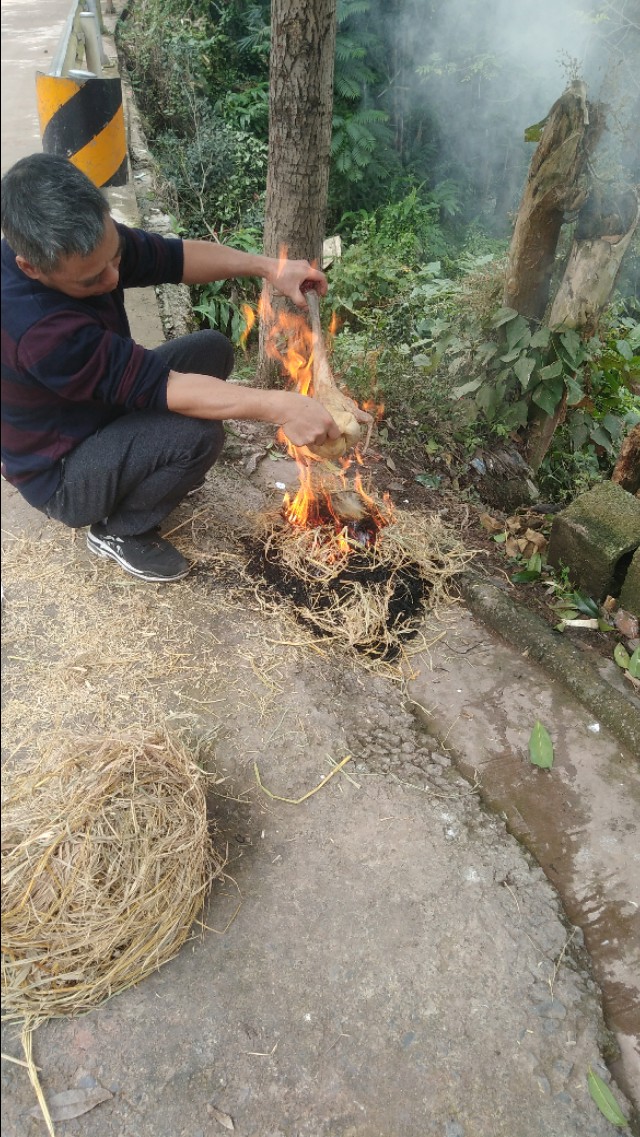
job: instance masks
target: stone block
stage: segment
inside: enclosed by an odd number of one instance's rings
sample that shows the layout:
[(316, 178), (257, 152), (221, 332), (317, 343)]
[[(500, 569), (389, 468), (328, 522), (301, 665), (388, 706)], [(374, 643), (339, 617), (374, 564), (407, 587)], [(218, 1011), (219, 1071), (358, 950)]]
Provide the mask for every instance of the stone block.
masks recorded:
[(640, 547), (635, 553), (626, 574), (619, 598), (619, 606), (626, 611), (631, 613), (636, 616), (640, 617)]
[(634, 553), (640, 546), (640, 500), (612, 482), (608, 481), (599, 484), (577, 498), (564, 510), (555, 517), (550, 536), (548, 556), (549, 563), (556, 569), (567, 568), (573, 584), (597, 601), (603, 600), (607, 595), (618, 596), (622, 587)]

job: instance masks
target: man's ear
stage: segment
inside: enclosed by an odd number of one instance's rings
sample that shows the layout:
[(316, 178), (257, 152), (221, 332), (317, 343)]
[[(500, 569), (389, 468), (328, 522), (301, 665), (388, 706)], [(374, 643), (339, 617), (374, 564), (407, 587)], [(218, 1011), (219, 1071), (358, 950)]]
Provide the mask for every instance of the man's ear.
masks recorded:
[(41, 270), (36, 269), (25, 257), (19, 254), (16, 254), (16, 263), (23, 273), (33, 280), (40, 280), (43, 274), (42, 274)]

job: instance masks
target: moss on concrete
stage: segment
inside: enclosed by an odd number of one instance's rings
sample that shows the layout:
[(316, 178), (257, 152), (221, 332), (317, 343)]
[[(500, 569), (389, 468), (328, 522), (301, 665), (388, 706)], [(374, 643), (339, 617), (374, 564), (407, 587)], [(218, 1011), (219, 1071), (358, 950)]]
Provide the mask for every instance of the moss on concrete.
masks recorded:
[(550, 537), (548, 560), (556, 569), (568, 568), (572, 582), (598, 601), (609, 595), (617, 596), (622, 588), (629, 558), (640, 545), (640, 501), (613, 482), (603, 482), (577, 498), (554, 519)]
[(627, 697), (606, 682), (578, 649), (560, 633), (553, 630), (538, 617), (516, 603), (497, 586), (469, 573), (460, 578), (460, 587), (465, 600), (473, 613), (500, 634), (513, 646), (524, 652), (545, 671), (559, 681), (621, 742), (630, 748), (632, 753), (640, 753), (640, 708), (632, 702), (633, 696)]

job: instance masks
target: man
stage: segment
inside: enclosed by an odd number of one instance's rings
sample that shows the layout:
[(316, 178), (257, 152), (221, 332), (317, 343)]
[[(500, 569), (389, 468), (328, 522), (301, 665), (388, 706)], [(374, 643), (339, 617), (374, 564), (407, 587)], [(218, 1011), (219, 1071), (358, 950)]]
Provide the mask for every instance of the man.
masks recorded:
[(190, 565), (156, 530), (162, 521), (189, 492), (201, 482), (222, 451), (224, 418), (272, 422), (296, 445), (314, 445), (339, 436), (337, 424), (317, 401), (296, 393), (226, 384), (233, 362), (231, 343), (217, 331), (202, 331), (170, 341), (151, 351), (132, 340), (124, 305), (124, 288), (169, 283), (199, 284), (243, 276), (261, 276), (300, 307), (307, 306), (299, 285), (310, 279), (324, 295), (327, 278), (304, 260), (282, 262), (204, 241), (165, 238), (115, 223), (103, 193), (65, 158), (37, 153), (17, 162), (2, 178), (2, 473), (33, 507), (71, 527), (88, 526), (87, 543), (90, 552), (114, 559), (124, 570), (145, 581), (172, 581), (185, 577)]

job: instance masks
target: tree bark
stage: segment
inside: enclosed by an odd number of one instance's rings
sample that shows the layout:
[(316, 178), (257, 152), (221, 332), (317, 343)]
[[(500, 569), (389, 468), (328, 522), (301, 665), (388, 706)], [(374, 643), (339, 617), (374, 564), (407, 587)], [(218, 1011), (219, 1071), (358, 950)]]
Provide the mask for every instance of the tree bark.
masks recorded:
[(542, 130), (542, 135), (532, 160), (509, 251), (503, 303), (529, 319), (542, 320), (547, 305), (556, 249), (565, 214), (580, 209), (588, 194), (588, 184), (584, 174), (588, 157), (601, 133), (602, 117), (597, 106), (587, 103), (585, 83), (574, 81), (552, 107)]
[[(327, 204), (332, 122), (337, 0), (273, 0), (271, 8), (272, 33), (270, 67), (269, 149), (264, 232), (264, 253), (277, 257), (283, 253), (293, 259), (302, 258), (321, 264)], [(272, 366), (266, 355), (265, 344), (269, 329), (263, 317), (260, 330), (260, 354), (257, 381), (263, 385), (272, 385), (275, 379)], [(281, 303), (273, 297), (271, 289), (265, 286), (267, 310)]]
[(612, 477), (613, 481), (632, 494), (640, 495), (640, 423), (632, 428), (622, 444)]
[[(565, 328), (576, 328), (584, 338), (596, 332), (598, 319), (609, 301), (625, 254), (640, 221), (640, 201), (637, 191), (630, 189), (618, 194), (616, 199), (603, 200), (598, 190), (593, 190), (579, 216), (574, 241), (564, 274), (549, 313), (548, 324), (552, 332)], [(527, 432), (526, 453), (528, 464), (536, 473), (548, 450), (557, 426), (563, 421), (566, 409), (566, 393), (552, 417), (535, 405), (531, 405)]]
[(580, 217), (568, 262), (549, 315), (549, 326), (553, 330), (563, 327), (577, 328), (587, 335), (595, 332), (599, 316), (608, 303), (625, 254), (640, 221), (640, 199), (636, 190), (627, 190), (612, 209), (594, 208), (590, 199), (585, 208), (586, 217)]

